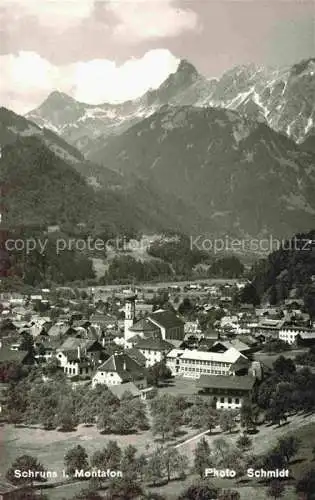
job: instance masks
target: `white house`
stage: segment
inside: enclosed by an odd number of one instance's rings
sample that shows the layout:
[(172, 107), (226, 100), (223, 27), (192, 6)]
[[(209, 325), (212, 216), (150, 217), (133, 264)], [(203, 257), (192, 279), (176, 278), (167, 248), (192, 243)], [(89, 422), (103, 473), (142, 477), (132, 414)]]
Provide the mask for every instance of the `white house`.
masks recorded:
[(160, 362), (166, 358), (166, 356), (173, 348), (172, 344), (162, 339), (158, 338), (150, 338), (146, 339), (141, 339), (134, 347), (139, 350), (144, 356), (146, 360), (146, 367), (150, 367), (159, 362)]
[(256, 379), (251, 376), (223, 376), (201, 375), (199, 380), (197, 382), (197, 388), (203, 393), (211, 395), (216, 403), (216, 409), (233, 410), (240, 409), (243, 403), (245, 398), (251, 398), (252, 392)]
[(98, 384), (104, 384), (108, 386), (120, 384), (127, 382), (133, 382), (139, 389), (143, 389), (147, 387), (146, 376), (146, 369), (138, 363), (126, 353), (117, 353), (112, 355), (109, 359), (99, 366), (92, 379), (92, 386), (94, 387)]
[(315, 331), (311, 329), (295, 326), (283, 326), (279, 331), (279, 340), (281, 340), (291, 345), (295, 343), (298, 335), (302, 336), (306, 338), (308, 337), (312, 337), (315, 333)]

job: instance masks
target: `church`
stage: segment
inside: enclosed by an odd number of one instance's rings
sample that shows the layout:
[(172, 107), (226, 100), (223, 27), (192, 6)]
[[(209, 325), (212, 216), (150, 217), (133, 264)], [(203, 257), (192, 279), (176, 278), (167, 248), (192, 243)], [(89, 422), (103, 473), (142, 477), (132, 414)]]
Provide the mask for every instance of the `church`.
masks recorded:
[(178, 317), (175, 313), (169, 310), (160, 309), (149, 314), (146, 318), (136, 319), (136, 300), (137, 296), (135, 294), (130, 294), (125, 300), (124, 340), (126, 345), (135, 345), (140, 339), (157, 338), (173, 343), (175, 345), (182, 342), (184, 339), (185, 334), (184, 329), (184, 321)]

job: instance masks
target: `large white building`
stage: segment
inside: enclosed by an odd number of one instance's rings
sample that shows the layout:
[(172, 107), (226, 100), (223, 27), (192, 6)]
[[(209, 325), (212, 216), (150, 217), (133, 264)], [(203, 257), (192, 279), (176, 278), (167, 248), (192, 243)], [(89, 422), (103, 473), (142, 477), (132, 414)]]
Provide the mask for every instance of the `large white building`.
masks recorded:
[(246, 372), (250, 364), (249, 359), (234, 348), (230, 348), (224, 352), (213, 352), (193, 350), (182, 350), (174, 349), (166, 356), (166, 363), (172, 372), (173, 375), (182, 375), (186, 377), (198, 379), (202, 375), (222, 375), (226, 376), (235, 374), (242, 371)]
[(297, 336), (299, 336), (304, 340), (309, 340), (314, 339), (315, 335), (315, 330), (310, 329), (296, 326), (283, 326), (279, 331), (279, 339), (291, 345), (295, 343), (297, 339)]

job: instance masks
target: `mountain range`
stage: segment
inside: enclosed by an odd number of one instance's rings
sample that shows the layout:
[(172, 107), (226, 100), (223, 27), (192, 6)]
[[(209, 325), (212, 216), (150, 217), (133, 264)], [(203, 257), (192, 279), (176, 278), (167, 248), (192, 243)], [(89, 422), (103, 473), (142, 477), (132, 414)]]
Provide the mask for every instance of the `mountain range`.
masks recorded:
[(82, 103), (63, 93), (54, 92), (36, 109), (28, 113), (26, 117), (41, 126), (46, 127), (56, 132), (83, 152), (88, 154), (96, 150), (105, 137), (119, 134), (134, 124), (158, 111), (164, 105), (187, 105), (201, 107), (216, 107), (236, 110), (242, 115), (266, 122), (271, 128), (287, 135), (300, 144), (309, 137), (315, 135), (315, 58), (306, 60), (287, 68), (278, 69), (258, 67), (254, 65), (238, 66), (226, 72), (219, 78), (206, 79), (187, 60), (181, 60), (175, 73), (170, 74), (158, 89), (149, 91), (140, 98), (119, 104), (106, 103), (95, 105)]
[(10, 209), (20, 224), (30, 220), (46, 224), (85, 223), (94, 234), (177, 231), (192, 235), (220, 237), (227, 235), (239, 238), (263, 237), (270, 235), (281, 237), (313, 228), (315, 218), (314, 94), (315, 84), (315, 59), (310, 59), (285, 69), (265, 69), (251, 65), (234, 68), (218, 79), (205, 79), (188, 61), (182, 60), (176, 72), (171, 74), (158, 89), (149, 91), (142, 97), (125, 103), (92, 105), (79, 102), (65, 94), (55, 91), (35, 110), (22, 117), (4, 108), (0, 108), (0, 144), (4, 153), (1, 163), (6, 183), (22, 176), (23, 191), (12, 192)]

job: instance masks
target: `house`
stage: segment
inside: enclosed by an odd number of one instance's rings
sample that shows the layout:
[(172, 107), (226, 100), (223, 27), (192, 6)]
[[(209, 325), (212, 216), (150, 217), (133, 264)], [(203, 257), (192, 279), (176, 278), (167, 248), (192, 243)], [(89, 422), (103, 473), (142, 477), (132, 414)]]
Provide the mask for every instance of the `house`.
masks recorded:
[(139, 364), (144, 367), (146, 366), (146, 357), (136, 348), (129, 348), (131, 349), (126, 349), (125, 352), (127, 354)]
[(256, 382), (256, 378), (249, 376), (227, 376), (201, 375), (199, 379), (196, 383), (197, 388), (201, 393), (211, 395), (216, 403), (216, 408), (218, 409), (233, 410), (241, 408), (244, 399), (251, 398), (253, 389)]
[(98, 367), (92, 379), (92, 386), (94, 387), (98, 384), (105, 384), (108, 386), (117, 385), (128, 382), (133, 382), (139, 389), (143, 389), (147, 387), (147, 380), (146, 382), (147, 370), (126, 353), (114, 353), (111, 357)]
[[(177, 352), (176, 361), (176, 373), (191, 378), (199, 378), (202, 374), (217, 375), (223, 375), (228, 376), (232, 374), (243, 373), (247, 373), (250, 363), (246, 357), (234, 348), (230, 348), (224, 352), (209, 352), (193, 350), (184, 350), (181, 354)], [(166, 364), (171, 370), (174, 375), (174, 355), (172, 350), (167, 356)]]
[(98, 364), (108, 356), (104, 350), (102, 345), (96, 340), (82, 339), (74, 337), (68, 337), (56, 351), (56, 356), (65, 373), (70, 376), (82, 375), (89, 376), (93, 373), (94, 366)]
[(296, 341), (298, 336), (299, 336), (300, 340), (312, 340), (315, 336), (315, 331), (309, 328), (302, 327), (296, 326), (283, 326), (279, 331), (279, 337), (278, 335), (279, 340), (281, 340), (291, 345), (292, 345), (297, 342)]
[(305, 346), (310, 347), (315, 345), (315, 330), (308, 332), (302, 332), (297, 335), (295, 339), (295, 343), (299, 346), (303, 347)]
[(160, 338), (149, 338), (145, 339), (142, 339), (134, 346), (142, 353), (146, 360), (146, 367), (154, 366), (153, 365), (160, 362), (165, 359), (167, 354), (173, 349), (173, 345), (166, 341)]
[(232, 339), (228, 341), (219, 340), (213, 344), (213, 345), (210, 349), (211, 352), (224, 352), (229, 349), (233, 347), (241, 353), (245, 354), (246, 355), (250, 351), (250, 347), (236, 338), (237, 339)]
[(77, 376), (84, 376), (89, 377), (93, 372), (93, 365), (90, 360), (87, 356), (82, 354), (79, 346), (77, 350), (63, 351), (57, 353), (57, 358), (66, 375), (70, 377)]
[(69, 323), (64, 321), (59, 321), (52, 325), (49, 329), (47, 333), (48, 333), (49, 337), (54, 338), (62, 338), (66, 333), (69, 329)]
[(263, 335), (267, 340), (267, 338), (271, 339), (275, 339), (279, 338), (279, 332), (281, 328), (284, 324), (284, 319), (281, 320), (277, 319), (263, 319), (258, 322), (258, 324), (250, 326), (251, 332), (255, 337), (261, 335)]
[(183, 354), (186, 351), (183, 349), (172, 349), (167, 355), (166, 359), (166, 363), (167, 367), (171, 370), (172, 375), (176, 375), (180, 373), (181, 368), (181, 364), (180, 359)]

